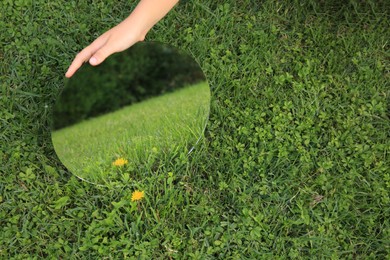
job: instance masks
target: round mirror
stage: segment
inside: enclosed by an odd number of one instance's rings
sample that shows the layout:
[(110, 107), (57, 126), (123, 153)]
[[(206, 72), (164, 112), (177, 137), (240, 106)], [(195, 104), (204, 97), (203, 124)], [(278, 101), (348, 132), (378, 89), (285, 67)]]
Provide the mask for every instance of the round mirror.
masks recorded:
[(126, 51), (112, 55), (96, 68), (86, 64), (70, 79), (66, 79), (64, 88), (58, 98), (53, 110), (52, 140), (55, 151), (66, 168), (81, 179), (98, 184), (120, 181), (132, 171), (149, 171), (154, 161), (179, 151), (190, 153), (203, 134), (208, 118), (210, 103), (210, 89), (205, 77), (199, 66), (191, 56), (164, 44), (148, 42), (142, 42), (134, 45)]

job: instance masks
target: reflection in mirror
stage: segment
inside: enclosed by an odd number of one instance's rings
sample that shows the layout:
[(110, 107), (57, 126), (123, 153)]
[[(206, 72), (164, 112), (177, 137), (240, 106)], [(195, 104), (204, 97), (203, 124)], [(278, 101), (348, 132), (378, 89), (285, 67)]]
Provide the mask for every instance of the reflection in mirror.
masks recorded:
[(53, 110), (52, 141), (58, 157), (69, 170), (81, 179), (98, 184), (121, 181), (133, 172), (147, 172), (157, 160), (182, 151), (190, 152), (202, 135), (208, 118), (210, 102), (210, 90), (205, 77), (197, 63), (189, 55), (163, 44), (142, 42), (135, 45), (126, 51), (112, 55), (96, 68), (86, 64), (71, 78), (66, 80), (64, 89), (58, 98)]

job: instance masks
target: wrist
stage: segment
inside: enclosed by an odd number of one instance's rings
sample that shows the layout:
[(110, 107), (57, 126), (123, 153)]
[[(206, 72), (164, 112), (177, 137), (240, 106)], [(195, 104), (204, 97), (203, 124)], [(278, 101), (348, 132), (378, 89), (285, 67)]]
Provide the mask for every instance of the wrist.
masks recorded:
[(144, 41), (145, 38), (148, 31), (147, 29), (143, 28), (142, 23), (141, 23), (133, 17), (132, 18), (131, 15), (128, 17), (119, 24), (117, 26), (120, 31), (121, 34), (126, 34), (130, 36), (131, 35), (132, 40), (137, 42), (140, 41)]

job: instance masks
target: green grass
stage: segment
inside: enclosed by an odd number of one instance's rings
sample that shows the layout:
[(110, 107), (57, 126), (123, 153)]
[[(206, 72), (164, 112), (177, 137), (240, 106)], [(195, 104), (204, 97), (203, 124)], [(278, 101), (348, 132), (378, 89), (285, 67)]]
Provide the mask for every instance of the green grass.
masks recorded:
[[(134, 172), (146, 173), (151, 171), (159, 157), (181, 151), (189, 152), (196, 143), (202, 136), (208, 117), (210, 102), (210, 90), (207, 83), (203, 82), (154, 98), (129, 106), (108, 114), (90, 119), (78, 124), (52, 132), (53, 145), (57, 154), (66, 167), (77, 176), (83, 179), (100, 184), (121, 179), (124, 172), (134, 175)], [(129, 163), (121, 168), (111, 164), (118, 158), (125, 158)]]
[[(106, 30), (123, 20), (135, 5), (135, 1), (95, 1), (91, 4), (82, 1), (0, 0), (0, 215), (0, 258), (9, 259), (49, 258), (58, 259), (291, 259), (388, 259), (390, 254), (390, 195), (390, 104), (389, 1), (275, 1), (271, 0), (257, 1), (189, 1), (181, 4), (151, 30), (146, 40), (169, 43), (191, 54), (203, 69), (211, 89), (210, 117), (203, 142), (188, 156), (185, 150), (167, 154), (147, 173), (134, 171), (120, 188), (114, 180), (103, 187), (80, 180), (65, 168), (57, 157), (51, 144), (50, 131), (51, 108), (63, 84), (64, 74), (74, 55)], [(145, 191), (145, 198), (138, 202), (131, 202), (131, 193), (137, 189)]]

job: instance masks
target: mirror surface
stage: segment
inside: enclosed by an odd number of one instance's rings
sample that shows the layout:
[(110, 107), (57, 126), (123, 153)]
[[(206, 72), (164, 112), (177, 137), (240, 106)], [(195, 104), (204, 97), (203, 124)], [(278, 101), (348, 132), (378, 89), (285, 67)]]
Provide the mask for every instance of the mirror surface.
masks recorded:
[(191, 56), (164, 44), (152, 42), (142, 42), (121, 53), (117, 53), (107, 58), (101, 65), (93, 67), (86, 63), (72, 78), (65, 80), (65, 86), (58, 98), (53, 110), (52, 140), (55, 151), (66, 168), (81, 179), (98, 184), (126, 181), (132, 173), (147, 172), (156, 167), (158, 161), (164, 161), (183, 151), (189, 153), (202, 136), (208, 119), (210, 103), (210, 89), (205, 77), (199, 66)]

